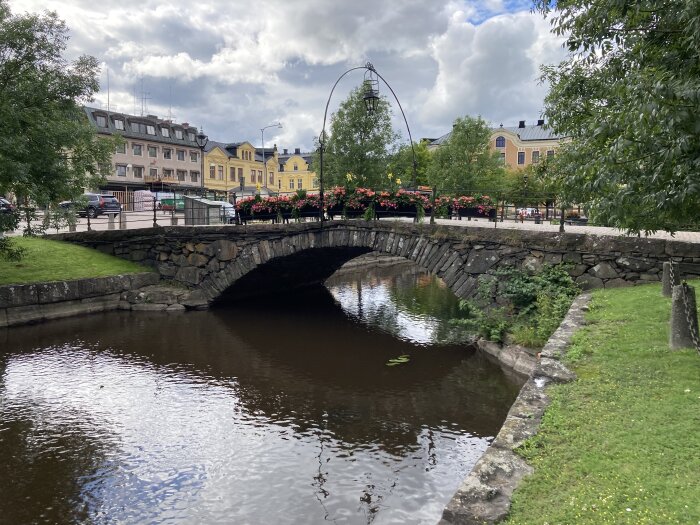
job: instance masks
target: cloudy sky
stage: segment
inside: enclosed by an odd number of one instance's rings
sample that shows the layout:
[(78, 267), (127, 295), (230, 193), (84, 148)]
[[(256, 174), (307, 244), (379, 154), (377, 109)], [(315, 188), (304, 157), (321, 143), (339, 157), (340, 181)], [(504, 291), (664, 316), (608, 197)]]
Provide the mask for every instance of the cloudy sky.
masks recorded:
[[(132, 114), (154, 114), (203, 127), (209, 138), (223, 142), (248, 141), (260, 147), (262, 127), (281, 121), (283, 128), (265, 130), (265, 145), (309, 150), (321, 130), (325, 105), (335, 80), (347, 69), (370, 62), (393, 89), (405, 111), (414, 140), (441, 135), (449, 130), (455, 118), (466, 115), (479, 115), (492, 124), (516, 125), (520, 119), (532, 123), (540, 117), (546, 87), (537, 83), (539, 64), (557, 62), (563, 57), (562, 40), (549, 33), (549, 22), (530, 12), (530, 0), (257, 0), (251, 1), (229, 0), (8, 0), (13, 13), (56, 10), (70, 28), (69, 58), (88, 53), (102, 61), (101, 90), (94, 105), (107, 107), (108, 77), (111, 109)], [(328, 116), (363, 78), (362, 70), (347, 74), (334, 91)], [(396, 130), (407, 140), (407, 130), (392, 96)], [(392, 95), (384, 85), (380, 85), (381, 94)]]

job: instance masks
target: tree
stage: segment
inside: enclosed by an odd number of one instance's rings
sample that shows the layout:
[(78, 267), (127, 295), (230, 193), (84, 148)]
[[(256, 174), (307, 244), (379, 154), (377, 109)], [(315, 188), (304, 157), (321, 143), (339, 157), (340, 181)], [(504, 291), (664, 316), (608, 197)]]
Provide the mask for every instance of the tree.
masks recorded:
[[(324, 183), (340, 185), (345, 184), (347, 174), (352, 173), (356, 185), (378, 188), (385, 183), (385, 177), (390, 156), (400, 135), (394, 132), (391, 125), (391, 110), (386, 98), (379, 98), (377, 110), (370, 114), (366, 111), (363, 99), (363, 86), (359, 86), (352, 91), (346, 100), (341, 103), (339, 109), (331, 117), (330, 133), (324, 145)], [(316, 153), (313, 164), (315, 173), (320, 173), (320, 160)]]
[(23, 202), (44, 205), (81, 194), (86, 187), (95, 187), (111, 167), (111, 156), (114, 146), (114, 141), (98, 138), (96, 132), (89, 124), (80, 104), (90, 100), (99, 87), (98, 80), (99, 67), (95, 58), (83, 55), (72, 63), (61, 57), (66, 49), (68, 38), (66, 26), (55, 13), (13, 15), (5, 0), (0, 0), (0, 138), (0, 194), (13, 193)]
[(430, 185), (437, 188), (442, 192), (454, 193), (477, 192), (481, 191), (492, 192), (501, 188), (503, 184), (504, 170), (498, 154), (490, 150), (489, 146), (491, 131), (487, 123), (483, 119), (466, 116), (456, 120), (449, 138), (432, 153), (432, 157), (427, 176)]
[[(425, 141), (414, 144), (412, 149), (410, 144), (404, 144), (399, 147), (398, 151), (394, 154), (389, 163), (388, 170), (401, 180), (404, 186), (412, 185), (425, 185), (428, 183), (427, 172), (431, 159), (431, 154)], [(413, 154), (415, 150), (416, 170), (416, 180), (414, 181), (413, 165), (414, 159)]]
[(542, 79), (552, 86), (545, 100), (545, 113), (554, 131), (572, 138), (565, 184), (577, 190), (579, 202), (587, 202), (599, 222), (633, 232), (662, 230), (673, 231), (697, 223), (700, 206), (700, 59), (700, 2), (684, 0), (535, 0), (535, 8), (552, 18), (553, 32), (567, 37), (568, 57), (558, 65), (544, 67)]

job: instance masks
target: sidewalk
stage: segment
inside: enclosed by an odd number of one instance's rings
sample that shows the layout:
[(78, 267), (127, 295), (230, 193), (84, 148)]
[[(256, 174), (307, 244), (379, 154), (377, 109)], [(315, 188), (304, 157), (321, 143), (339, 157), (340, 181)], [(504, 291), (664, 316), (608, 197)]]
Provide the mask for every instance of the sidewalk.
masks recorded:
[[(517, 222), (511, 219), (503, 222), (498, 222), (495, 227), (499, 229), (530, 230), (552, 232), (559, 232), (559, 225), (547, 223), (537, 224), (533, 221)], [(614, 228), (583, 225), (565, 225), (565, 232), (594, 235), (621, 236), (629, 236), (624, 232)], [(658, 232), (647, 236), (642, 233), (641, 238), (650, 238), (670, 240), (692, 243), (700, 243), (700, 231), (681, 231), (672, 235), (666, 232)], [(125, 212), (127, 229), (144, 228), (149, 228), (153, 226), (153, 211), (144, 211), (142, 212)], [(494, 228), (494, 223), (483, 219), (462, 220), (436, 219), (436, 224), (469, 228)], [(91, 220), (91, 229), (98, 231), (107, 230), (109, 223), (108, 216), (100, 216)], [(171, 226), (172, 213), (157, 211), (156, 216), (156, 221), (159, 226)], [(76, 231), (87, 231), (87, 218), (79, 218)], [(179, 225), (184, 225), (184, 214), (175, 214)], [(69, 230), (65, 228), (58, 231), (54, 229), (48, 230), (46, 234), (64, 233)], [(9, 236), (17, 236), (22, 235), (21, 227), (13, 232), (5, 233)], [(397, 218), (393, 219), (382, 219), (382, 222), (392, 220), (411, 221), (411, 218)], [(119, 218), (117, 215), (114, 222), (114, 228), (119, 230)], [(424, 224), (429, 224), (429, 217), (424, 218)]]

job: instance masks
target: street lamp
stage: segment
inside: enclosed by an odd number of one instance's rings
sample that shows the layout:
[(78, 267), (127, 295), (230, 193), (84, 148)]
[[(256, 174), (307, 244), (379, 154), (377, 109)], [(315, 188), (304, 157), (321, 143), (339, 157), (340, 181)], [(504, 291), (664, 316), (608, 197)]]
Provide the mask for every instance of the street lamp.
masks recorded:
[(280, 122), (273, 124), (264, 127), (260, 129), (261, 133), (261, 139), (262, 153), (264, 172), (264, 177), (263, 183), (266, 187), (268, 183), (267, 178), (267, 174), (265, 157), (264, 136), (264, 130), (269, 128), (276, 127), (281, 129), (283, 127)]
[(201, 171), (200, 175), (201, 179), (201, 187), (202, 197), (204, 194), (204, 149), (208, 143), (208, 138), (201, 127), (199, 133), (195, 136), (195, 140), (197, 144), (200, 149), (201, 161)]
[(335, 88), (343, 77), (352, 71), (363, 69), (365, 70), (363, 99), (368, 114), (373, 114), (377, 109), (379, 100), (378, 79), (382, 80), (384, 84), (388, 87), (397, 103), (402, 115), (407, 128), (413, 156), (413, 168), (412, 187), (416, 186), (417, 165), (416, 156), (410, 129), (405, 114), (396, 94), (386, 80), (377, 72), (372, 63), (368, 62), (363, 66), (360, 66), (349, 69), (342, 74), (336, 81), (331, 90), (325, 109), (322, 131), (319, 137), (319, 147), (320, 167), (319, 180), (320, 220), (324, 221), (324, 196), (323, 173), (323, 152), (326, 139), (325, 127), (327, 119), (328, 108)]

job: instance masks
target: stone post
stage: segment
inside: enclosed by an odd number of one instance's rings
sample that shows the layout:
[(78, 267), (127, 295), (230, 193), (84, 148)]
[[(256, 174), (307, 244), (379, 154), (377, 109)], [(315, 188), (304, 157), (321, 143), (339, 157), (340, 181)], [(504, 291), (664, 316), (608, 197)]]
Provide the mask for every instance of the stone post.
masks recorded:
[[(670, 349), (675, 350), (694, 347), (693, 332), (697, 338), (698, 330), (698, 321), (696, 305), (695, 290), (686, 284), (682, 284), (677, 286), (673, 286), (670, 325)], [(686, 297), (684, 301), (684, 293)]]
[(119, 215), (119, 227), (122, 231), (127, 229), (127, 221), (125, 213), (122, 211)]
[[(672, 289), (680, 284), (680, 268), (678, 263), (674, 262), (667, 262), (669, 261), (663, 263), (662, 286), (662, 296), (667, 297), (671, 297), (672, 293)], [(673, 273), (673, 281), (671, 278), (671, 273)], [(672, 268), (673, 272), (670, 272)]]
[(114, 230), (115, 228), (115, 214), (109, 214), (108, 217), (108, 230)]

